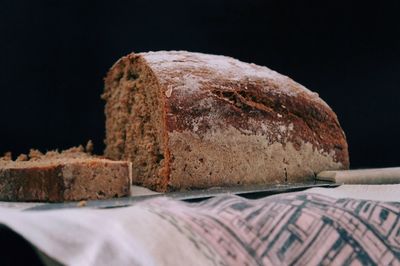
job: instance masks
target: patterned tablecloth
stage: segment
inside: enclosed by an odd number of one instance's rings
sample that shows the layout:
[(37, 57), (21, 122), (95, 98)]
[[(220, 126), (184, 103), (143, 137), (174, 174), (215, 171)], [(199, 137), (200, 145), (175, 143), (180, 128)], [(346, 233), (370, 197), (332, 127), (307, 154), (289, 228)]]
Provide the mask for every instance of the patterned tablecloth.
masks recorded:
[(55, 261), (72, 265), (290, 265), (400, 265), (400, 185), (386, 186), (344, 186), (334, 189), (312, 189), (308, 191), (276, 195), (256, 200), (249, 200), (235, 196), (221, 196), (199, 203), (186, 203), (164, 198), (156, 198), (138, 203), (130, 207), (100, 210), (96, 209), (74, 209), (47, 211), (23, 211), (8, 207), (0, 207), (0, 223), (6, 226), (29, 241), (42, 254), (49, 258), (46, 262)]

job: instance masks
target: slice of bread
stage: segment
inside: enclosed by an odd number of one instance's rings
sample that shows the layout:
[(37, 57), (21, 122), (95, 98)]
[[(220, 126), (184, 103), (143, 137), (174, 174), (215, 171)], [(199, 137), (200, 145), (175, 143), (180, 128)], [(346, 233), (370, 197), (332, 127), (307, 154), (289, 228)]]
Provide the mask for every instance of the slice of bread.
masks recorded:
[(130, 194), (131, 178), (132, 168), (131, 163), (124, 161), (114, 161), (95, 156), (90, 154), (90, 144), (86, 150), (81, 146), (72, 148), (61, 152), (55, 151), (50, 151), (44, 154), (37, 150), (31, 150), (29, 155), (20, 155), (16, 160), (12, 160), (11, 153), (7, 153), (4, 157), (0, 158), (0, 200), (13, 201), (43, 201), (50, 202), (73, 201), (92, 199), (101, 199), (126, 196)]

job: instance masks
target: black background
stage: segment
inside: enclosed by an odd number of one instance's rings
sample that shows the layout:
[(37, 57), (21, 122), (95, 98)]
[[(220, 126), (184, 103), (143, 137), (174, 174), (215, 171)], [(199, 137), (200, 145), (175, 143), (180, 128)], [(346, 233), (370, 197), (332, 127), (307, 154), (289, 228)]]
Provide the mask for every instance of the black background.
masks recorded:
[(356, 3), (340, 3), (336, 1), (264, 1), (260, 0), (238, 1), (149, 1), (0, 1), (0, 111), (1, 119), (0, 142), (0, 153), (11, 150), (15, 153), (26, 152), (32, 147), (44, 150), (58, 148), (63, 149), (93, 139), (97, 154), (103, 151), (104, 125), (103, 103), (100, 97), (103, 87), (103, 78), (109, 67), (120, 57), (133, 51), (137, 52), (153, 50), (185, 50), (227, 55), (249, 62), (265, 65), (292, 78), (320, 95), (336, 112), (347, 135), (350, 151), (352, 168), (394, 166), (399, 164), (400, 138), (399, 118), (400, 90), (400, 11), (397, 1), (380, 1)]

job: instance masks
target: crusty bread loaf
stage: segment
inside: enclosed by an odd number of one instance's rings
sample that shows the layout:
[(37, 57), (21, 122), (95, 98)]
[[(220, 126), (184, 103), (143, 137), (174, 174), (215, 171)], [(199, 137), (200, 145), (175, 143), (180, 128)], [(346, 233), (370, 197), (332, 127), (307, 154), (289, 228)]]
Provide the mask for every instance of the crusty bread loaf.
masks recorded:
[(86, 152), (82, 146), (61, 152), (53, 151), (43, 154), (36, 150), (31, 150), (30, 155), (21, 155), (13, 162), (10, 153), (0, 159), (0, 200), (13, 201), (45, 201), (52, 202), (71, 201), (91, 199), (101, 199), (125, 196), (129, 195), (131, 184), (131, 163), (124, 161), (115, 161), (93, 156)]
[(133, 182), (160, 191), (253, 184), (300, 182), (313, 179), (316, 172), (323, 170), (349, 168), (347, 141), (336, 116), (329, 106), (314, 93), (289, 78), (267, 68), (253, 64), (244, 63), (229, 57), (179, 51), (161, 51), (147, 53), (131, 54), (120, 59), (110, 70), (105, 80), (105, 90), (103, 96), (106, 102), (106, 146), (105, 155), (115, 160), (126, 159), (133, 162)]

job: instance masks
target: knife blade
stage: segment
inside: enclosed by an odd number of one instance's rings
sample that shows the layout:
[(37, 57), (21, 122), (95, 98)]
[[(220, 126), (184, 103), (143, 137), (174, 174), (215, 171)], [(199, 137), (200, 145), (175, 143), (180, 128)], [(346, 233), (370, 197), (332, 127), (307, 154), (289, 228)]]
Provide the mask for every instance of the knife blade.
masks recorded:
[(114, 208), (130, 206), (135, 203), (145, 200), (158, 197), (166, 197), (187, 202), (197, 202), (208, 199), (212, 197), (223, 195), (235, 195), (251, 199), (255, 199), (276, 194), (290, 192), (301, 191), (309, 188), (320, 187), (324, 187), (329, 188), (338, 186), (338, 184), (324, 181), (314, 181), (306, 183), (289, 183), (283, 184), (265, 185), (238, 187), (220, 187), (207, 189), (187, 191), (181, 192), (161, 193), (146, 195), (140, 195), (127, 197), (102, 200), (91, 200), (85, 201), (85, 205), (79, 202), (49, 203), (25, 209), (25, 211), (32, 211), (51, 210), (75, 208)]

